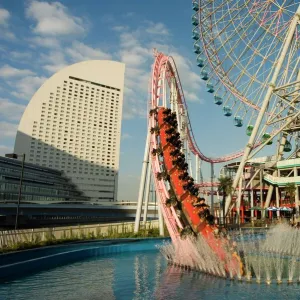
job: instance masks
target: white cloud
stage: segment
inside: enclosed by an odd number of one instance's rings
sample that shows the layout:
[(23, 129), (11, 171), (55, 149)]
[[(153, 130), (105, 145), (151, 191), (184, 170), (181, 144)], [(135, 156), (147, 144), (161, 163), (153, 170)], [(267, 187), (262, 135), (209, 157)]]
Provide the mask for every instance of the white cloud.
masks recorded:
[(8, 26), (8, 21), (10, 17), (10, 14), (8, 10), (1, 8), (0, 9), (0, 26), (6, 26), (4, 27)]
[(201, 79), (199, 75), (193, 71), (193, 62), (190, 61), (190, 59), (180, 53), (177, 49), (172, 46), (166, 44), (156, 43), (152, 43), (151, 46), (161, 51), (167, 55), (172, 56), (175, 62), (183, 88), (186, 100), (187, 101), (195, 102), (198, 101), (201, 103), (203, 102), (200, 96), (202, 91), (203, 91), (204, 83)]
[(137, 101), (134, 99), (129, 99), (128, 97), (128, 100), (126, 104), (124, 105), (123, 116), (122, 114), (123, 119), (128, 120), (136, 118), (136, 117), (141, 118), (146, 118), (147, 114), (146, 110), (145, 104), (146, 100), (145, 98), (144, 105), (138, 101)]
[(0, 121), (0, 136), (3, 137), (14, 137), (16, 134), (18, 125), (16, 124), (3, 121)]
[(167, 55), (173, 56), (180, 76), (187, 101), (201, 102), (200, 93), (203, 83), (199, 75), (193, 71), (193, 64), (188, 58), (184, 56), (169, 42), (162, 43), (162, 38), (170, 35), (164, 24), (158, 23), (146, 22), (148, 26), (143, 26), (131, 31), (124, 27), (116, 28), (115, 31), (119, 33), (120, 41), (120, 46), (118, 54), (122, 62), (126, 64), (124, 101), (123, 118), (128, 119), (139, 117), (145, 118), (147, 114), (146, 111), (146, 106), (148, 94), (148, 85), (151, 73), (151, 68), (154, 58), (152, 49), (156, 48)]
[(9, 30), (9, 20), (11, 16), (9, 11), (5, 9), (1, 8), (0, 9), (0, 38), (8, 40), (14, 40), (15, 38), (15, 37), (14, 33)]
[(65, 67), (67, 66), (64, 64), (57, 64), (53, 65), (46, 65), (42, 67), (49, 72), (51, 74), (53, 74), (59, 71)]
[[(32, 56), (32, 54), (28, 52), (11, 51), (9, 54), (9, 58), (13, 60), (26, 59), (30, 59)], [(23, 61), (18, 61), (21, 62)]]
[(196, 95), (200, 95), (204, 84), (199, 75), (192, 71), (192, 62), (188, 59), (177, 52), (171, 52), (170, 55), (174, 58), (178, 71), (181, 81), (185, 96), (187, 102), (188, 101), (197, 101), (202, 102), (202, 99), (198, 96)]
[(121, 137), (122, 140), (130, 139), (133, 137), (131, 135), (127, 133), (123, 133)]
[(133, 12), (129, 12), (125, 14), (124, 17), (129, 18), (133, 17), (134, 15), (135, 17), (135, 13)]
[(112, 59), (112, 55), (98, 48), (94, 48), (87, 45), (83, 43), (78, 41), (74, 41), (71, 46), (67, 47), (63, 50), (55, 50), (51, 51), (46, 54), (42, 54), (41, 57), (42, 63), (45, 65), (42, 67), (50, 73), (53, 73), (58, 71), (67, 66), (70, 62), (75, 63), (81, 61), (97, 59)]
[(138, 34), (135, 32), (124, 32), (120, 34), (120, 43), (122, 48), (126, 48), (133, 49), (138, 46), (140, 45), (140, 43), (138, 38), (136, 35)]
[(131, 119), (136, 117), (140, 117), (144, 118), (146, 115), (146, 100), (148, 93), (148, 83), (150, 71), (150, 67), (153, 60), (152, 51), (144, 40), (146, 37), (143, 30), (139, 29), (132, 31), (127, 31), (124, 28), (125, 32), (120, 32), (119, 39), (120, 37), (120, 47), (118, 53), (120, 60), (126, 64), (125, 77), (125, 89), (124, 98), (123, 119)]
[(33, 30), (37, 34), (51, 36), (64, 35), (81, 34), (85, 32), (85, 28), (83, 22), (81, 18), (70, 15), (66, 7), (58, 2), (51, 2), (31, 1), (28, 6), (26, 10), (26, 15), (30, 18), (37, 22)]
[(165, 25), (162, 23), (158, 23), (148, 22), (149, 24), (148, 28), (146, 28), (146, 32), (155, 35), (161, 35), (165, 36), (169, 35), (169, 32)]
[(202, 103), (203, 102), (202, 100), (196, 93), (187, 91), (186, 89), (184, 93), (186, 101), (193, 102), (198, 102)]
[(13, 32), (6, 30), (1, 30), (0, 28), (0, 37), (1, 39), (10, 40), (15, 40), (16, 38), (15, 34)]
[(45, 77), (31, 76), (27, 76), (18, 81), (8, 83), (14, 87), (15, 91), (10, 93), (15, 97), (25, 99), (29, 101), (32, 97), (35, 92), (39, 89), (46, 79)]
[(111, 54), (105, 52), (100, 49), (90, 47), (81, 42), (76, 41), (72, 43), (72, 47), (66, 49), (66, 53), (70, 58), (73, 62), (77, 62), (86, 60), (97, 59), (110, 59), (112, 58)]
[(0, 117), (2, 117), (4, 119), (16, 121), (18, 121), (23, 113), (26, 107), (25, 105), (18, 104), (10, 101), (7, 99), (0, 98)]
[(63, 52), (59, 51), (51, 51), (46, 54), (42, 54), (41, 57), (44, 60), (42, 61), (48, 62), (52, 64), (65, 64), (65, 57)]
[(46, 54), (42, 54), (41, 57), (43, 63), (47, 63), (42, 67), (50, 73), (54, 73), (60, 70), (66, 66), (67, 66), (67, 62), (66, 61), (63, 52), (59, 51), (52, 51)]
[(37, 46), (45, 48), (59, 48), (60, 44), (58, 39), (53, 37), (41, 37), (37, 36), (28, 40), (33, 44), (30, 45), (34, 47)]
[(112, 28), (114, 31), (121, 32), (125, 31), (129, 29), (127, 26), (116, 26)]
[(120, 51), (121, 60), (127, 65), (131, 67), (144, 64), (145, 63), (146, 63), (151, 56), (151, 50), (137, 46), (133, 49), (125, 49)]
[(26, 69), (19, 69), (9, 66), (7, 64), (0, 68), (0, 77), (4, 78), (19, 77), (23, 76), (32, 75), (35, 73), (30, 70)]
[(11, 146), (0, 145), (0, 155), (3, 156), (8, 153), (12, 153), (13, 151), (13, 147)]
[(102, 15), (100, 20), (104, 23), (111, 23), (115, 22), (115, 19), (113, 15), (107, 14), (103, 14), (105, 15)]

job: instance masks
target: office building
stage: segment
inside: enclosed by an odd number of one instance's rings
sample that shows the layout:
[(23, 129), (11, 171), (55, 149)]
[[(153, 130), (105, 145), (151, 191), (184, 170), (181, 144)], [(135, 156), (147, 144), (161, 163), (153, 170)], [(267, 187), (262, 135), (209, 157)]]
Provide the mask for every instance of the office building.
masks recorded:
[[(83, 196), (83, 193), (77, 190), (76, 186), (72, 184), (71, 180), (63, 176), (62, 172), (48, 168), (35, 165), (29, 163), (25, 163), (24, 166), (21, 195), (21, 204), (55, 204), (53, 203), (61, 204), (82, 204), (90, 200), (88, 197)], [(20, 181), (22, 166), (22, 162), (15, 159), (11, 159), (0, 156), (0, 203), (17, 203), (19, 195)]]

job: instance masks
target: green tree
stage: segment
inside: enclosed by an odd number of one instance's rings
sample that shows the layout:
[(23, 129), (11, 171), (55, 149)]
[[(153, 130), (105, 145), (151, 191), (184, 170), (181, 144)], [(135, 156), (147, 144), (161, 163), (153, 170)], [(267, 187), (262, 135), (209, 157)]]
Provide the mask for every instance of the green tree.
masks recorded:
[(295, 200), (296, 187), (295, 183), (287, 183), (284, 189), (286, 190), (284, 191), (288, 194), (289, 198), (290, 204), (294, 204), (293, 203)]
[[(232, 178), (228, 176), (226, 176), (218, 178), (218, 184), (219, 182), (218, 190), (223, 196), (222, 206), (223, 210), (223, 219), (225, 216), (225, 207), (226, 197), (231, 194), (233, 190), (232, 188), (233, 180)], [(225, 225), (225, 222), (224, 223)]]

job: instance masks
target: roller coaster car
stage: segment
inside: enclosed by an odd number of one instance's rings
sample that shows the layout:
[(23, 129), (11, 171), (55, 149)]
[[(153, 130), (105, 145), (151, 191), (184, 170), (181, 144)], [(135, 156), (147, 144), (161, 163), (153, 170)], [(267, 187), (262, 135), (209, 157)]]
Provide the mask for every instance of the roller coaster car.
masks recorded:
[(176, 129), (173, 127), (169, 128), (171, 129), (165, 130), (166, 135), (167, 134), (170, 134), (175, 133)]
[(172, 156), (176, 156), (180, 154), (180, 150), (178, 149), (176, 149), (170, 152), (171, 157)]
[(181, 180), (187, 180), (189, 177), (188, 172), (184, 171), (186, 172), (184, 172), (177, 177)]
[(164, 119), (164, 122), (171, 124), (169, 123), (176, 120), (176, 116), (172, 115), (166, 115), (168, 116), (164, 117), (163, 121)]
[(184, 227), (180, 232), (180, 236), (182, 239), (186, 239), (189, 236), (193, 236), (194, 234), (194, 233), (191, 227), (187, 225), (187, 226)]
[(152, 108), (149, 112), (149, 115), (152, 116), (153, 114), (157, 114), (157, 108), (153, 109)]
[(153, 127), (150, 129), (150, 133), (153, 134), (154, 134), (154, 133), (158, 135), (160, 132), (160, 131), (159, 127), (155, 126), (157, 127)]
[(162, 179), (168, 181), (166, 180), (170, 180), (170, 175), (165, 171), (161, 172), (158, 172), (156, 175), (156, 176), (159, 181), (162, 180)]
[[(205, 211), (204, 207), (199, 209), (193, 206), (193, 204), (197, 199), (198, 189), (194, 186), (193, 182), (188, 174), (188, 165), (186, 162), (182, 161), (177, 162), (175, 167), (173, 163), (175, 155), (179, 155), (182, 142), (176, 138), (170, 141), (170, 136), (165, 131), (170, 129), (172, 125), (169, 122), (176, 118), (176, 114), (167, 111), (169, 115), (166, 117), (164, 108), (159, 108), (157, 116), (158, 127), (160, 128), (159, 135), (161, 146), (163, 150), (163, 155), (165, 168), (170, 177), (169, 181), (175, 196), (181, 208), (182, 213), (181, 218), (186, 226), (182, 231), (181, 235), (184, 237), (189, 236), (191, 232), (196, 235), (201, 235), (206, 241), (212, 250), (225, 264), (225, 269), (231, 274), (237, 275), (242, 273), (241, 260), (237, 254), (233, 255), (229, 252), (230, 247), (229, 240), (220, 235), (216, 235), (217, 226), (213, 224), (214, 221), (208, 210)], [(230, 261), (227, 257), (231, 257)]]
[(156, 148), (158, 149), (152, 149), (151, 155), (152, 154), (153, 156), (158, 155), (162, 155), (163, 153), (161, 148)]
[(171, 109), (167, 108), (168, 109), (164, 109), (162, 113), (165, 115), (171, 114)]
[(172, 207), (170, 206), (174, 207), (177, 206), (177, 202), (178, 202), (176, 198), (176, 196), (171, 196), (170, 198), (166, 200), (165, 205), (168, 207)]

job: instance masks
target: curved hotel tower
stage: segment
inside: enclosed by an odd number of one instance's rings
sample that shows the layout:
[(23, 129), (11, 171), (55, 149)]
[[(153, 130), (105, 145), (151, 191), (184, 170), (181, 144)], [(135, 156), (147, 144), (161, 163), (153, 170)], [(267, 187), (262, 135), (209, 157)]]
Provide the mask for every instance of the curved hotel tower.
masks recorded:
[(14, 149), (15, 153), (25, 153), (27, 162), (63, 171), (92, 202), (117, 201), (117, 192), (120, 146), (121, 122), (123, 98), (125, 65), (119, 62), (94, 60), (82, 62), (66, 67), (47, 80), (33, 96), (22, 117), (19, 125)]

